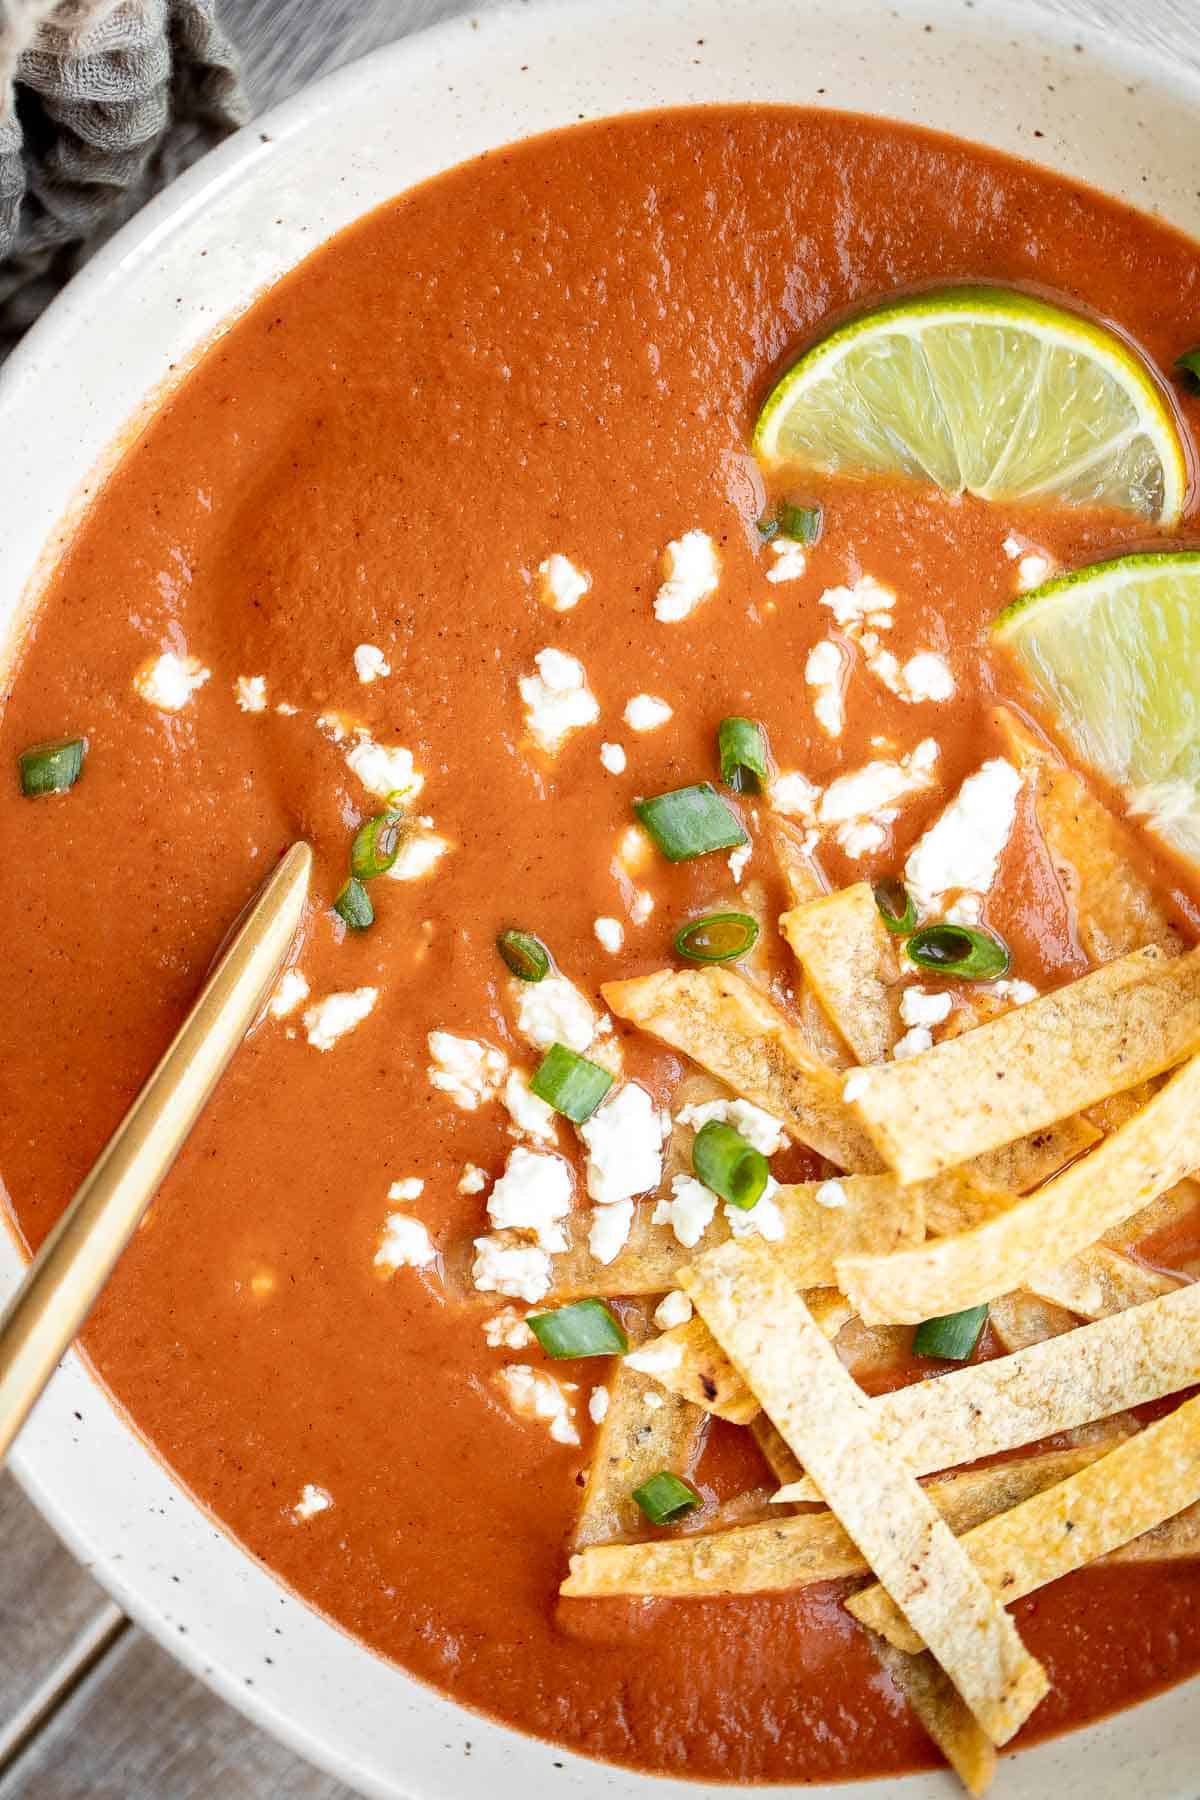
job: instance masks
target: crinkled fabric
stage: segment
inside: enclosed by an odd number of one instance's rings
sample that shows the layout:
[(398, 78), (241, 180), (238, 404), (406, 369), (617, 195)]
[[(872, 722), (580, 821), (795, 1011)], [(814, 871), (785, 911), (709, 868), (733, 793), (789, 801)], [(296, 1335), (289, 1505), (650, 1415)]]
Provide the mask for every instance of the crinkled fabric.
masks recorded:
[(183, 168), (245, 121), (247, 109), (235, 54), (217, 22), (217, 0), (0, 0), (0, 357), (94, 249)]

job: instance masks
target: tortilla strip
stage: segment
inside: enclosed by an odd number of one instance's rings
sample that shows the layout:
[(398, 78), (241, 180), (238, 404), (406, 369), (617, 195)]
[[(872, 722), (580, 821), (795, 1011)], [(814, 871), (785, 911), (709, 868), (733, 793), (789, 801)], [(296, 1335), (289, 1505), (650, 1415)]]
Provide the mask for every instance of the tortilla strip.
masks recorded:
[(1023, 1194), (1039, 1186), (1076, 1157), (1097, 1144), (1105, 1134), (1085, 1114), (1079, 1113), (977, 1158), (962, 1167), (962, 1173), (969, 1173), (986, 1186), (1011, 1194)]
[[(1132, 1437), (1092, 1465), (969, 1531), (962, 1541), (973, 1563), (995, 1594), (1009, 1604), (1135, 1538), (1200, 1499), (1200, 1400), (1193, 1399)], [(901, 1650), (920, 1650), (912, 1625), (877, 1583), (847, 1600), (847, 1609)]]
[[(867, 1574), (870, 1566), (845, 1530), (827, 1509), (716, 1532), (630, 1544), (594, 1545), (571, 1558), (569, 1575), (560, 1591), (565, 1596), (621, 1595), (699, 1597), (785, 1591), (819, 1582)], [(1107, 1445), (1047, 1453), (949, 1476), (928, 1483), (923, 1490), (955, 1535), (960, 1534), (1076, 1472), (1106, 1453)]]
[[(1017, 1448), (1182, 1390), (1200, 1380), (1200, 1285), (1193, 1285), (1006, 1356), (970, 1365), (880, 1396), (868, 1402), (878, 1437), (918, 1474), (947, 1469)], [(819, 1502), (823, 1495), (812, 1480), (782, 1488), (775, 1498), (780, 1502)]]
[(1005, 1351), (1011, 1353), (1045, 1341), (1075, 1328), (1077, 1321), (1070, 1312), (1027, 1291), (1016, 1290), (1010, 1294), (998, 1298), (990, 1303), (988, 1325)]
[(799, 1479), (804, 1472), (777, 1429), (764, 1413), (759, 1411), (749, 1424), (749, 1429), (763, 1457), (779, 1485)]
[(1171, 1291), (1182, 1285), (1182, 1278), (1153, 1269), (1103, 1245), (1096, 1245), (1081, 1252), (1054, 1270), (1029, 1278), (1029, 1290), (1040, 1298), (1049, 1300), (1083, 1318), (1096, 1320)]
[(982, 1796), (991, 1784), (996, 1770), (996, 1750), (936, 1661), (928, 1652), (914, 1658), (897, 1651), (884, 1640), (875, 1638), (871, 1647), (912, 1711), (971, 1796)]
[(837, 1282), (866, 1323), (913, 1323), (965, 1309), (1021, 1286), (1036, 1286), (1032, 1277), (1047, 1274), (1092, 1245), (1097, 1237), (1155, 1199), (1200, 1162), (1200, 1060), (1199, 1056), (1184, 1066), (1135, 1117), (1085, 1158), (1001, 1214), (968, 1231), (885, 1257), (852, 1255), (837, 1260)]
[[(574, 1535), (574, 1544), (580, 1546), (638, 1535), (646, 1521), (632, 1496), (633, 1490), (662, 1469), (688, 1475), (701, 1446), (706, 1428), (705, 1415), (675, 1396), (664, 1396), (652, 1381), (622, 1362), (610, 1384), (608, 1412), (597, 1433), (591, 1466)], [(648, 1396), (662, 1404), (647, 1406)]]
[(1114, 961), (1072, 983), (914, 1057), (852, 1072), (854, 1108), (883, 1156), (906, 1184), (929, 1178), (1068, 1117), (1094, 1103), (1180, 1063), (1200, 1045), (1200, 949), (1170, 961), (1154, 948)]
[(869, 1405), (764, 1244), (734, 1241), (707, 1253), (680, 1277), (682, 1285), (793, 1451), (812, 1472), (830, 1508), (931, 1650), (987, 1734), (997, 1743), (1008, 1742), (1044, 1696), (1049, 1686), (1044, 1669), (1025, 1649), (1009, 1616), (979, 1578), (945, 1521), (904, 1464), (884, 1448)]
[(1111, 1248), (1127, 1251), (1152, 1235), (1176, 1225), (1200, 1209), (1200, 1184), (1189, 1176), (1119, 1225), (1104, 1233), (1100, 1241)]
[[(568, 1250), (552, 1258), (552, 1285), (546, 1304), (593, 1296), (609, 1298), (666, 1293), (675, 1287), (678, 1270), (695, 1257), (696, 1251), (682, 1247), (669, 1226), (652, 1224), (656, 1197), (637, 1205), (629, 1239), (610, 1263), (600, 1264), (587, 1248), (586, 1219), (571, 1222), (579, 1235)], [(707, 1243), (718, 1244), (730, 1234), (722, 1209), (718, 1208), (704, 1238)]]
[(997, 710), (996, 718), (1032, 794), (1037, 823), (1060, 886), (1073, 914), (1078, 941), (1092, 963), (1103, 963), (1148, 945), (1158, 945), (1171, 955), (1179, 952), (1180, 940), (1154, 890), (1139, 871), (1134, 838), (1093, 792), (1087, 782), (1005, 708)]
[(794, 907), (780, 918), (780, 929), (802, 966), (807, 981), (831, 1021), (860, 1064), (882, 1061), (900, 1036), (895, 989), (900, 976), (894, 940), (882, 920), (869, 882), (861, 883)]
[(1200, 1503), (1194, 1503), (1181, 1512), (1102, 1558), (1105, 1563), (1152, 1562), (1189, 1560), (1200, 1556)]
[(879, 1157), (841, 1097), (842, 1077), (817, 1058), (790, 1021), (768, 998), (727, 967), (710, 967), (684, 971), (663, 970), (646, 977), (604, 984), (601, 992), (610, 1009), (693, 1059), (741, 1095), (764, 1108), (783, 1123), (790, 1135), (813, 1148), (844, 1170), (874, 1172), (882, 1166)]

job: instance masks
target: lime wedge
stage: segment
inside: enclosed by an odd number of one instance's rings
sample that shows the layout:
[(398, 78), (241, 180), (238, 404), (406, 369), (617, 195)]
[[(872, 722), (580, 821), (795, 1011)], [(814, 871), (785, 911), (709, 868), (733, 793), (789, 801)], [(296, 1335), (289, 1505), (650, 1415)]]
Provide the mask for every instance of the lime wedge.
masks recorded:
[(789, 464), (827, 471), (898, 473), (930, 481), (947, 492), (968, 491), (985, 499), (1109, 505), (1167, 525), (1178, 521), (1188, 484), (1188, 466), (1170, 402), (1140, 357), (1119, 337), (1092, 321), (1015, 290), (961, 287), (904, 299), (852, 320), (808, 351), (776, 382), (759, 415), (753, 438), (756, 454), (768, 465)]
[(1137, 554), (1085, 568), (1049, 582), (1014, 602), (994, 622), (992, 639), (1011, 653), (1050, 708), (1066, 747), (1122, 791), (1131, 813), (1142, 818), (1169, 844), (1190, 859), (1200, 863), (1200, 550)]

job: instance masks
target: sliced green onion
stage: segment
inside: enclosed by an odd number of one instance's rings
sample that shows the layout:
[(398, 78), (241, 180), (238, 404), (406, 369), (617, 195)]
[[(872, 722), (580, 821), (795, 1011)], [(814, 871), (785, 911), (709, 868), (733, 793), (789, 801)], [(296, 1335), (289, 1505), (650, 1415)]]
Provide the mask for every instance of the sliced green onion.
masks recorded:
[(352, 876), (346, 882), (333, 902), (333, 909), (351, 930), (364, 930), (373, 923), (375, 916), (373, 904), (361, 881)]
[(748, 954), (755, 944), (759, 934), (759, 924), (751, 915), (735, 912), (720, 912), (706, 915), (688, 922), (677, 931), (674, 940), (674, 948), (679, 955), (691, 961), (705, 964), (724, 963)]
[(659, 1526), (675, 1523), (684, 1517), (700, 1503), (700, 1496), (689, 1484), (671, 1472), (662, 1471), (652, 1476), (633, 1492), (633, 1498), (650, 1522)]
[(818, 505), (805, 505), (784, 501), (778, 504), (775, 515), (781, 535), (807, 546), (814, 544), (820, 536), (823, 519), (823, 508)]
[(718, 730), (718, 748), (721, 780), (736, 792), (746, 793), (757, 792), (768, 774), (766, 731), (757, 721), (739, 717), (730, 717), (721, 721)]
[(696, 1135), (692, 1155), (694, 1171), (700, 1181), (723, 1199), (742, 1210), (752, 1210), (764, 1192), (770, 1174), (766, 1158), (731, 1127), (719, 1120), (709, 1120)]
[(916, 927), (916, 906), (903, 881), (896, 877), (886, 877), (874, 885), (874, 897), (879, 912), (887, 929), (895, 935), (909, 935)]
[(529, 983), (540, 983), (550, 971), (550, 956), (544, 944), (534, 935), (517, 929), (509, 929), (500, 933), (496, 940), (497, 949), (509, 970), (520, 979)]
[(610, 1072), (558, 1042), (550, 1048), (530, 1081), (531, 1091), (561, 1114), (577, 1124), (582, 1124), (594, 1113), (613, 1083), (613, 1077)]
[(596, 1298), (587, 1298), (553, 1311), (534, 1316), (527, 1316), (526, 1322), (544, 1351), (553, 1358), (562, 1359), (624, 1354), (628, 1348), (628, 1340), (620, 1324), (603, 1300)]
[(778, 535), (780, 529), (778, 519), (773, 515), (765, 515), (756, 521), (757, 531), (765, 543)]
[(923, 1357), (962, 1362), (968, 1360), (976, 1348), (988, 1318), (989, 1307), (985, 1304), (953, 1314), (935, 1317), (920, 1324), (914, 1336), (913, 1347), (915, 1354)]
[(351, 874), (361, 882), (386, 874), (397, 860), (403, 839), (406, 822), (402, 813), (392, 810), (369, 818), (357, 831), (351, 845), (350, 862)]
[(1003, 976), (1010, 967), (1010, 952), (999, 939), (984, 931), (955, 924), (944, 923), (925, 927), (910, 936), (905, 947), (908, 957), (920, 966), (948, 976), (975, 981), (991, 981)]
[(749, 840), (738, 818), (710, 783), (703, 783), (634, 802), (634, 810), (662, 853), (672, 862), (681, 862), (715, 851), (745, 845)]
[(22, 752), (18, 757), (21, 791), (27, 797), (63, 792), (71, 788), (81, 775), (86, 746), (82, 737), (39, 743)]
[(1200, 344), (1182, 353), (1175, 361), (1175, 367), (1183, 379), (1183, 384), (1192, 392), (1200, 392)]

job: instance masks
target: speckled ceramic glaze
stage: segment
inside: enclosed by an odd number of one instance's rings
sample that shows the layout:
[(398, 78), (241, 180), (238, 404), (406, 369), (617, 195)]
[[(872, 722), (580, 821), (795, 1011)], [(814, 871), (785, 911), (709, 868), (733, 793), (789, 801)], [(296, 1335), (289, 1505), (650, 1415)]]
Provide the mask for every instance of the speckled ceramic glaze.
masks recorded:
[[(1101, 41), (1004, 0), (836, 0), (583, 0), (486, 14), (398, 44), (330, 78), (231, 140), (140, 214), (91, 264), (30, 334), (0, 379), (0, 661), (13, 653), (43, 570), (70, 529), (71, 516), (159, 393), (230, 317), (329, 234), (397, 191), (493, 146), (581, 119), (679, 103), (772, 101), (852, 108), (942, 128), (1032, 158), (1200, 231), (1196, 174), (1200, 81), (1113, 40)], [(289, 1595), (176, 1486), (75, 1358), (67, 1359), (18, 1448), (16, 1471), (45, 1514), (126, 1609), (231, 1700), (310, 1757), (368, 1794), (439, 1800), (507, 1800), (507, 1796), (696, 1795), (695, 1787), (594, 1764), (471, 1715), (383, 1662)], [(1004, 1764), (1000, 1790), (1008, 1800), (1185, 1800), (1198, 1790), (1195, 1685)], [(952, 1790), (942, 1775), (795, 1793), (925, 1800)], [(0, 1230), (0, 1300), (13, 1289), (23, 1262), (15, 1244)]]

